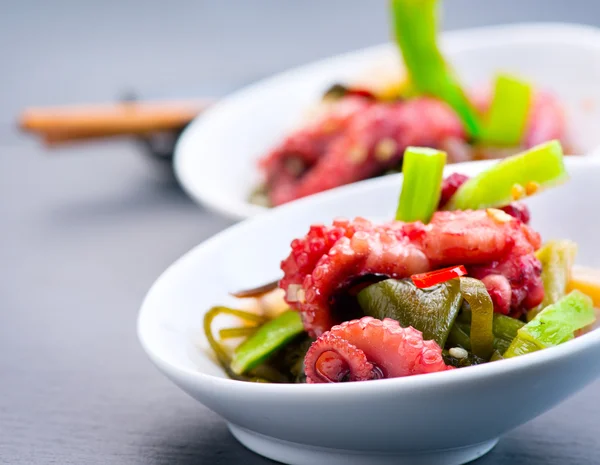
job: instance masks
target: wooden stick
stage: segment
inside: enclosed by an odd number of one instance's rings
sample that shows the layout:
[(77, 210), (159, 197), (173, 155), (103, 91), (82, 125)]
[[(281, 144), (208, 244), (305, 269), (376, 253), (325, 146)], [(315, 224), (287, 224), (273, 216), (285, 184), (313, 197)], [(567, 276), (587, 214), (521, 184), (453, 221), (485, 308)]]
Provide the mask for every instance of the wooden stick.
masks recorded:
[(158, 131), (177, 130), (182, 128), (213, 102), (207, 100), (200, 101), (128, 102), (110, 105), (91, 105), (67, 107), (43, 108), (31, 108), (24, 111), (19, 118), (19, 125), (22, 130), (41, 135), (47, 144), (58, 144), (73, 141), (122, 135), (142, 135)]

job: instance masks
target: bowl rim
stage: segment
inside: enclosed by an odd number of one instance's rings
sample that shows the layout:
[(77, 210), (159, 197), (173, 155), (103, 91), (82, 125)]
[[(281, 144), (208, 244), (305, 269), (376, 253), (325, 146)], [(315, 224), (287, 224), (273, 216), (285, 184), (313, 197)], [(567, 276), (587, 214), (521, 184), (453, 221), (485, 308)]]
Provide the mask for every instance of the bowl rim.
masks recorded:
[[(212, 106), (196, 118), (186, 127), (175, 145), (173, 165), (176, 178), (183, 189), (193, 200), (210, 210), (231, 219), (240, 220), (263, 214), (270, 209), (246, 201), (241, 203), (238, 199), (226, 198), (209, 188), (204, 188), (203, 183), (196, 181), (196, 176), (187, 169), (188, 161), (197, 156), (198, 140), (211, 129), (211, 122), (224, 113), (228, 114), (243, 102), (254, 99), (255, 95), (282, 86), (288, 86), (287, 81), (314, 74), (322, 68), (341, 62), (345, 62), (351, 58), (358, 59), (383, 53), (394, 46), (390, 41), (380, 44), (334, 55), (287, 69), (239, 89)], [(600, 28), (589, 25), (567, 22), (523, 22), (511, 24), (502, 24), (445, 31), (442, 35), (443, 47), (451, 47), (455, 53), (488, 47), (498, 44), (529, 42), (549, 44), (558, 43), (600, 48)], [(592, 151), (600, 150), (600, 146)]]
[[(432, 389), (475, 381), (491, 376), (531, 369), (559, 359), (571, 357), (587, 350), (600, 349), (600, 327), (564, 344), (522, 356), (490, 363), (442, 372), (399, 378), (384, 379), (373, 382), (341, 383), (316, 385), (300, 384), (268, 384), (239, 381), (224, 377), (216, 376), (186, 367), (171, 361), (155, 348), (148, 329), (153, 323), (156, 314), (154, 303), (155, 295), (170, 285), (185, 265), (200, 259), (205, 252), (211, 249), (223, 247), (247, 228), (276, 221), (280, 218), (292, 215), (296, 212), (307, 210), (322, 201), (335, 202), (351, 193), (358, 195), (371, 189), (381, 188), (380, 184), (398, 185), (397, 180), (403, 177), (401, 173), (386, 177), (367, 180), (327, 191), (281, 206), (266, 213), (233, 225), (196, 246), (179, 258), (158, 277), (144, 298), (137, 320), (137, 336), (144, 350), (155, 365), (166, 374), (173, 375), (180, 379), (186, 379), (195, 384), (209, 384), (230, 391), (268, 395), (276, 393), (280, 395), (314, 392), (321, 395), (361, 394), (390, 389), (400, 392), (415, 389)], [(567, 167), (580, 166), (592, 166), (600, 170), (600, 157), (569, 157), (565, 160)], [(475, 162), (451, 165), (452, 169), (460, 169)]]

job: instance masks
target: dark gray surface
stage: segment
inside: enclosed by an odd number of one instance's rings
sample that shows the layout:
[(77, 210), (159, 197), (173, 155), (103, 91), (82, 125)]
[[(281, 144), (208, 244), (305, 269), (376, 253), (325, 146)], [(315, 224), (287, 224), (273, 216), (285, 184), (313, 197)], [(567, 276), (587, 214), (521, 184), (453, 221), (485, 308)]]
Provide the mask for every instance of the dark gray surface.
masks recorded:
[[(183, 252), (231, 223), (194, 205), (154, 169), (129, 142), (110, 142), (49, 153), (13, 130), (15, 113), (25, 105), (107, 100), (132, 87), (147, 95), (223, 92), (264, 75), (320, 57), (386, 40), (387, 28), (383, 1), (185, 1), (82, 2), (66, 0), (50, 2), (6, 2), (0, 12), (0, 244), (0, 464), (270, 464), (235, 442), (221, 419), (180, 392), (152, 367), (140, 349), (135, 334), (136, 313), (146, 290), (163, 269)], [(600, 463), (600, 424), (597, 397), (600, 384), (595, 384), (553, 411), (509, 434), (480, 464), (580, 465)], [(524, 20), (564, 20), (591, 23), (600, 22), (600, 1), (446, 0), (446, 28)]]

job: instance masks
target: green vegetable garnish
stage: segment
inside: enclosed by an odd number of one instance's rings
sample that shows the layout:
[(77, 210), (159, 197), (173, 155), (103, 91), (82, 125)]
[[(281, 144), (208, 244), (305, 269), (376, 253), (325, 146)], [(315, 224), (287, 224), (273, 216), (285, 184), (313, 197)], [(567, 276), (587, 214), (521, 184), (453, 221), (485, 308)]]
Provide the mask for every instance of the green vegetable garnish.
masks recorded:
[(462, 304), (462, 298), (459, 281), (454, 279), (433, 287), (425, 289), (420, 289), (415, 286), (410, 279), (398, 280), (388, 279), (378, 283), (370, 285), (357, 294), (357, 299), (360, 306), (366, 315), (379, 319), (391, 318), (399, 322), (402, 327), (411, 326), (422, 332), (425, 340), (434, 340), (443, 348), (448, 335)]
[(469, 304), (471, 311), (471, 321), (470, 334), (471, 350), (475, 356), (485, 359), (489, 359), (493, 351), (494, 336), (493, 331), (493, 316), (494, 312), (493, 303), (483, 283), (476, 279), (464, 277), (460, 279), (460, 290), (465, 301)]
[[(268, 369), (262, 370), (258, 370), (258, 372), (249, 373), (249, 376), (242, 376), (232, 371), (230, 366), (231, 358), (222, 345), (218, 342), (213, 334), (212, 327), (213, 322), (218, 316), (225, 315), (229, 315), (239, 318), (255, 325), (261, 324), (265, 322), (265, 318), (256, 314), (244, 311), (221, 306), (217, 306), (210, 309), (204, 316), (204, 332), (208, 342), (215, 354), (219, 363), (230, 378), (245, 381), (263, 382), (280, 381), (280, 374)], [(233, 328), (229, 328), (230, 329), (224, 333), (229, 334)], [(235, 329), (247, 329), (247, 327), (241, 327)], [(255, 330), (255, 327), (251, 329)]]
[(575, 290), (543, 310), (533, 319), (518, 331), (517, 336), (503, 356), (508, 358), (525, 354), (561, 344), (574, 338), (574, 332), (591, 324), (596, 320), (592, 299), (584, 294)]
[(503, 146), (516, 146), (521, 142), (525, 130), (531, 102), (532, 89), (529, 84), (514, 77), (502, 74), (496, 77), (494, 95), (487, 116), (482, 138), (485, 143)]
[[(518, 330), (526, 324), (517, 319), (497, 313), (493, 313), (493, 330), (494, 340), (493, 345), (495, 352), (504, 353), (517, 335)], [(471, 311), (463, 311), (459, 315), (451, 331), (448, 339), (447, 346), (458, 346), (471, 351), (470, 331), (471, 319)]]
[(241, 374), (247, 372), (265, 361), (269, 356), (282, 347), (296, 336), (302, 333), (304, 329), (300, 316), (296, 311), (289, 310), (283, 313), (276, 318), (264, 324), (251, 336), (236, 348), (231, 364), (231, 369), (234, 373)]
[(457, 210), (480, 209), (505, 206), (513, 201), (540, 191), (545, 188), (555, 185), (566, 180), (568, 176), (564, 164), (562, 147), (559, 141), (555, 140), (541, 144), (517, 155), (507, 158), (465, 182), (452, 197), (445, 208), (447, 210)]
[(438, 0), (391, 0), (391, 5), (394, 36), (401, 51), (411, 84), (418, 93), (434, 96), (446, 102), (453, 108), (462, 120), (469, 135), (474, 138), (480, 137), (481, 129), (478, 115), (462, 89), (457, 79), (444, 59), (437, 44), (438, 21), (437, 16)]
[(226, 328), (219, 330), (219, 338), (222, 340), (237, 338), (244, 337), (248, 337), (256, 331), (257, 327), (236, 327), (232, 328)]
[(416, 147), (408, 147), (404, 153), (403, 164), (403, 183), (395, 220), (409, 222), (420, 221), (428, 223), (436, 210), (440, 200), (443, 171), (447, 156), (445, 152), (433, 149)]
[(489, 361), (491, 362), (496, 361), (503, 360), (504, 358), (502, 355), (498, 350), (494, 350), (492, 356)]
[(527, 318), (530, 322), (540, 311), (564, 297), (570, 277), (577, 250), (577, 246), (574, 242), (567, 240), (550, 241), (535, 254), (542, 264), (542, 272), (541, 276), (544, 286), (544, 297), (541, 304), (527, 313)]

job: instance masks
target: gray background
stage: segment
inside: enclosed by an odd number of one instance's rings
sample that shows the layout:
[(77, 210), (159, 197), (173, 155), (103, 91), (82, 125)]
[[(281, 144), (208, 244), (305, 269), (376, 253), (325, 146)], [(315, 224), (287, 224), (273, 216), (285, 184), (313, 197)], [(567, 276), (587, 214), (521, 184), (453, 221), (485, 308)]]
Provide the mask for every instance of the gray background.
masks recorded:
[[(187, 397), (162, 377), (145, 358), (135, 337), (135, 315), (146, 290), (167, 265), (193, 246), (231, 223), (192, 204), (169, 180), (167, 176), (144, 158), (133, 141), (104, 142), (49, 152), (15, 130), (15, 116), (24, 106), (112, 100), (131, 88), (148, 97), (220, 95), (266, 75), (331, 54), (385, 41), (389, 37), (384, 1), (350, 0), (172, 1), (146, 0), (90, 2), (69, 0), (51, 1), (2, 2), (0, 9), (0, 410), (0, 464), (269, 464), (234, 442), (220, 418)], [(480, 464), (574, 465), (600, 463), (600, 409), (596, 401), (600, 384), (595, 384), (553, 411), (509, 434)], [(600, 25), (600, 2), (579, 0), (445, 0), (445, 29), (526, 20), (559, 20)]]

